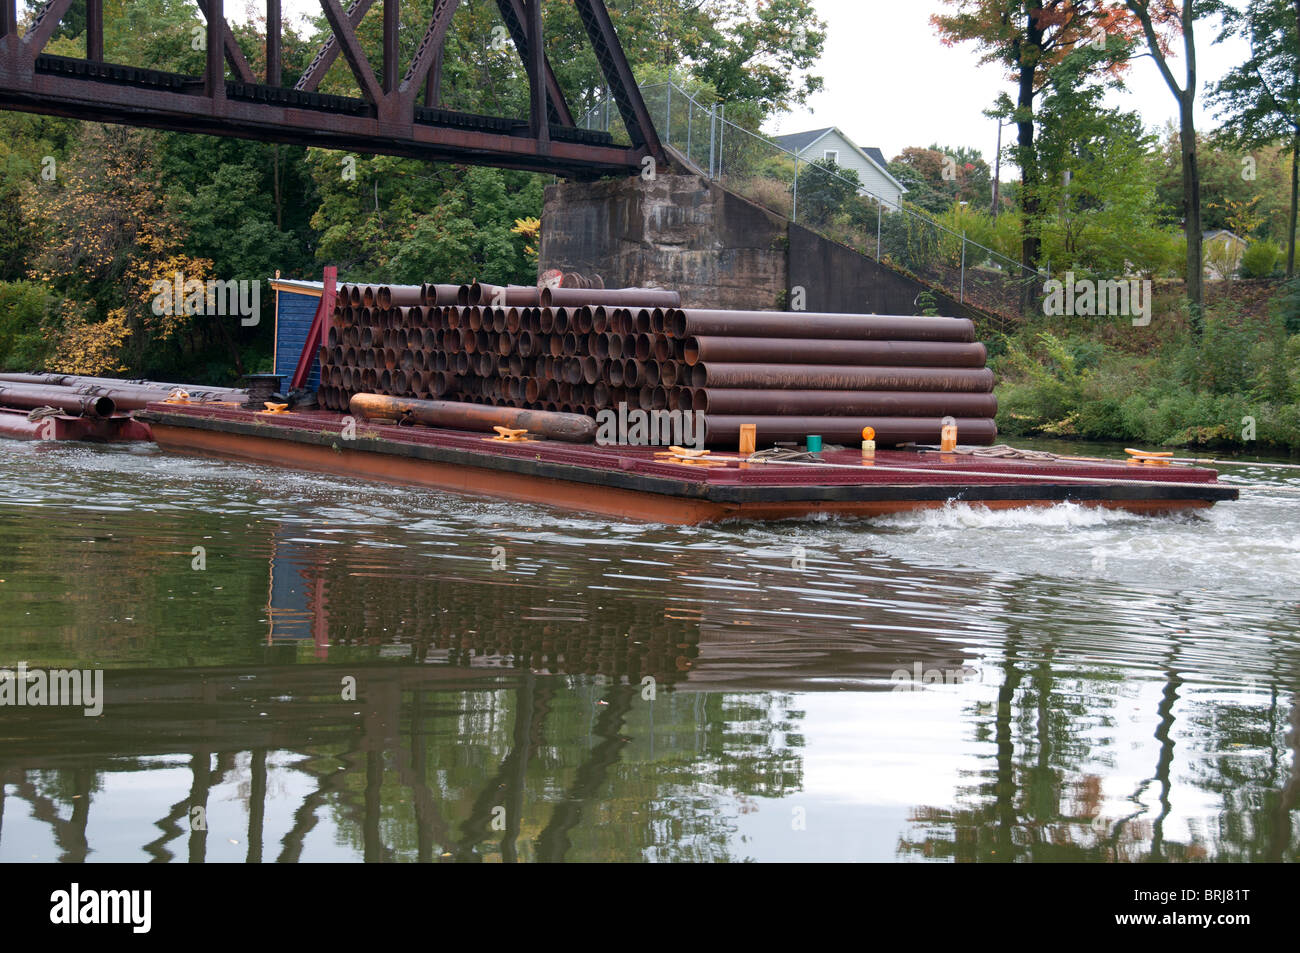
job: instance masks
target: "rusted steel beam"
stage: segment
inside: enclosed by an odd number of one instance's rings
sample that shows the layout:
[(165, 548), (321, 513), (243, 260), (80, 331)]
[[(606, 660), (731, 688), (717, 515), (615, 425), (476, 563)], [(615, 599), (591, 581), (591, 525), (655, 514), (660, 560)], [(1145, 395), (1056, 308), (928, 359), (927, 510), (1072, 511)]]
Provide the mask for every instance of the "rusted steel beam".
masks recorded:
[(627, 60), (602, 0), (574, 0), (575, 4), (633, 145), (644, 150), (662, 164), (667, 165), (667, 158)]
[(550, 139), (547, 107), (548, 95), (544, 81), (545, 65), (541, 0), (524, 0), (526, 16), (526, 31), (528, 39), (528, 52), (525, 63), (530, 89), (530, 133), (533, 138), (545, 143)]
[[(334, 34), (327, 37), (306, 71), (301, 75), (294, 88), (301, 91), (315, 92), (339, 53), (340, 46)], [(347, 21), (355, 28), (361, 21), (372, 4), (374, 0), (354, 0), (347, 10)]]
[(383, 0), (383, 61), (382, 90), (385, 95), (391, 95), (396, 91), (398, 84), (399, 59), (398, 54), (398, 32), (400, 21), (400, 0)]
[(353, 25), (341, 6), (339, 0), (320, 0), (321, 6), (346, 59), (363, 96), (368, 102), (377, 107), (384, 98), (384, 94), (376, 80), (374, 72), (360, 44)]
[(103, 61), (103, 0), (87, 0), (86, 17), (86, 59), (94, 61)]
[(206, 0), (205, 10), (207, 19), (206, 42), (206, 63), (204, 75), (204, 91), (206, 96), (213, 100), (224, 99), (226, 91), (224, 65), (223, 44), (226, 28), (224, 17), (224, 0)]
[(445, 44), (439, 44), (434, 55), (433, 64), (426, 77), (424, 103), (426, 107), (438, 107), (440, 100), (441, 78)]
[[(523, 0), (497, 0), (503, 21), (511, 35), (513, 42), (526, 67), (530, 59), (531, 48), (526, 27), (526, 13)], [(542, 59), (546, 84), (549, 121), (560, 125), (573, 127), (575, 123), (566, 99), (543, 48)]]
[(446, 34), (460, 0), (438, 0), (431, 13), (429, 26), (399, 87), (402, 104), (403, 115), (409, 113), (422, 82), (426, 84), (425, 92), (426, 106), (433, 106), (437, 104), (441, 79), (441, 70)]
[(57, 29), (60, 21), (72, 4), (72, 0), (49, 0), (32, 21), (22, 39), (22, 45), (26, 58), (30, 61), (41, 53)]
[(548, 153), (527, 137), (473, 129), (444, 127), (421, 123), (384, 124), (374, 117), (225, 98), (219, 102), (172, 89), (134, 86), (46, 72), (32, 72), (23, 53), (0, 47), (0, 107), (100, 122), (112, 122), (184, 132), (213, 134), (371, 154), (389, 154), (421, 159), (514, 168), (581, 177), (625, 173), (639, 166), (640, 153), (627, 148), (552, 140)]
[(280, 0), (267, 0), (266, 55), (266, 81), (269, 86), (280, 87), (282, 80), (282, 40), (283, 28), (281, 4)]
[[(218, 23), (222, 39), (221, 44), (225, 57), (241, 82), (250, 83), (255, 83), (257, 79), (225, 18), (221, 17)], [(201, 13), (207, 18), (210, 4), (213, 0), (197, 0)]]

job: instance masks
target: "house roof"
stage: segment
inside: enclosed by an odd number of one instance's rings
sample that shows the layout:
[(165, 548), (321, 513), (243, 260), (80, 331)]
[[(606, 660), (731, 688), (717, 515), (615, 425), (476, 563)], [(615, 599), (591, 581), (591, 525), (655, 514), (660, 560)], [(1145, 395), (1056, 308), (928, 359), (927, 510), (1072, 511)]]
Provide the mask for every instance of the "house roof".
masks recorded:
[(775, 137), (773, 141), (781, 147), (799, 155), (833, 131), (851, 147), (863, 155), (883, 176), (903, 193), (908, 191), (907, 187), (896, 179), (886, 168), (887, 163), (881, 150), (875, 147), (867, 148), (858, 147), (840, 128), (833, 126)]
[(828, 133), (834, 131), (835, 127), (824, 127), (824, 128), (774, 137), (774, 141), (782, 147), (796, 153), (801, 152), (813, 144)]
[(882, 168), (886, 167), (888, 163), (882, 151), (876, 147), (863, 147), (862, 150), (864, 154)]

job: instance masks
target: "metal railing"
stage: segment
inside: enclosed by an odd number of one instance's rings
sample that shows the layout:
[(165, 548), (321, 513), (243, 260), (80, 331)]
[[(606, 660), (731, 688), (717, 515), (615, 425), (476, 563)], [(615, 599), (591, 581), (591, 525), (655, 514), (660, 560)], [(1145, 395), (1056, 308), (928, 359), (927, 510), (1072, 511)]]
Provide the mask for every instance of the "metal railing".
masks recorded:
[[(1043, 277), (1014, 259), (894, 197), (878, 195), (854, 176), (832, 171), (758, 133), (727, 119), (725, 103), (706, 103), (673, 82), (642, 85), (641, 92), (662, 141), (682, 154), (703, 175), (720, 183), (729, 190), (895, 269), (902, 269), (962, 302), (1008, 316), (1019, 316), (1026, 285), (1037, 285)], [(578, 120), (582, 127), (610, 132), (617, 141), (629, 141), (618, 111), (607, 93)]]

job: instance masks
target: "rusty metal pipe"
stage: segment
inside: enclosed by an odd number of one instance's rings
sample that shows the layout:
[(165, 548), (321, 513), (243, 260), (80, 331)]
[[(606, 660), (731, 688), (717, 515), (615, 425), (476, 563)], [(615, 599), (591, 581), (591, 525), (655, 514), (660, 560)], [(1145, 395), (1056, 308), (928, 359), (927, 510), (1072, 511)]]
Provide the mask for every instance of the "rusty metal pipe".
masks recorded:
[(698, 388), (695, 409), (715, 414), (730, 415), (846, 416), (851, 415), (894, 417), (944, 417), (993, 418), (997, 411), (997, 400), (992, 393), (945, 393), (906, 391), (848, 391)]
[(612, 289), (544, 288), (541, 295), (542, 307), (591, 305), (678, 308), (680, 304), (680, 293), (660, 289), (630, 288)]
[(375, 300), (379, 307), (389, 309), (398, 306), (408, 306), (422, 304), (423, 285), (381, 285), (376, 289)]
[(449, 306), (457, 304), (460, 286), (449, 284), (424, 284), (422, 288), (422, 303), (426, 306)]
[(725, 363), (824, 364), (911, 367), (983, 368), (987, 360), (987, 350), (982, 343), (962, 343), (899, 341), (858, 341), (823, 339), (710, 337), (688, 337), (682, 342), (685, 362), (693, 365), (700, 362)]
[(975, 338), (974, 323), (967, 318), (861, 315), (826, 313), (705, 310), (675, 310), (667, 321), (668, 329), (675, 337), (733, 337), (822, 338), (844, 340), (940, 341), (960, 343), (973, 342)]
[[(31, 410), (46, 406), (54, 407), (75, 416), (98, 417), (111, 417), (117, 411), (117, 405), (113, 398), (102, 394), (78, 394), (67, 388), (59, 386), (9, 383), (0, 386), (0, 405)], [(141, 401), (141, 408), (150, 401)]]
[(696, 386), (743, 388), (774, 388), (796, 390), (855, 390), (990, 393), (994, 385), (994, 374), (990, 369), (871, 367), (832, 365), (700, 364), (693, 366), (692, 383)]

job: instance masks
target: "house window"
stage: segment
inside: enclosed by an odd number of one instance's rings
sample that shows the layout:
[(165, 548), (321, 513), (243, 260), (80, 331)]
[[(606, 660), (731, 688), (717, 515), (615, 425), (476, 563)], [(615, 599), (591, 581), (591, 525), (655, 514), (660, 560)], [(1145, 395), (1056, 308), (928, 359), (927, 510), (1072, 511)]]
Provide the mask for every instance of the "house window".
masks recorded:
[(828, 160), (838, 165), (839, 154), (839, 150), (824, 150), (824, 159)]

